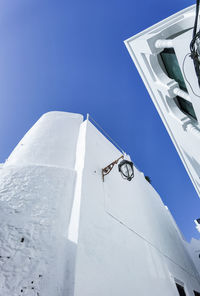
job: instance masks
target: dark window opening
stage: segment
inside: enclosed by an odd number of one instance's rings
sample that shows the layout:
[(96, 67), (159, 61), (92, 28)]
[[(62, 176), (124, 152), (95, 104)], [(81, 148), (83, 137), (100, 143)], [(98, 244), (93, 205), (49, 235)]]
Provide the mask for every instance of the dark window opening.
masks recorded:
[(178, 96), (176, 96), (175, 99), (174, 98), (176, 104), (181, 111), (185, 114), (190, 116), (194, 119), (197, 120), (197, 119), (192, 103)]
[(195, 291), (193, 291), (195, 296), (200, 296), (200, 293)]
[[(160, 54), (160, 56), (166, 72), (167, 74), (170, 78), (175, 80), (179, 85), (180, 89), (184, 90), (183, 91), (187, 92), (187, 90), (183, 76), (181, 72), (177, 58), (175, 52), (173, 48), (168, 48), (164, 49)], [(197, 119), (192, 103), (178, 96), (175, 99), (176, 104), (181, 111), (185, 114), (191, 116), (193, 119), (197, 120)]]
[(175, 80), (179, 85), (180, 89), (181, 89), (187, 92), (187, 90), (183, 76), (181, 72), (177, 58), (175, 52), (173, 48), (167, 48), (165, 49), (160, 54), (161, 58), (165, 68), (167, 74), (170, 78)]
[[(164, 69), (169, 78), (174, 79), (179, 85), (180, 89), (181, 89), (186, 92), (188, 92), (186, 86), (180, 67), (174, 50), (173, 48), (165, 48), (160, 54), (161, 59), (164, 66)], [(178, 107), (184, 114), (188, 115), (194, 119), (197, 120), (197, 119), (192, 103), (178, 96), (174, 98), (175, 102)]]
[(181, 285), (176, 283), (176, 286), (180, 296), (186, 296), (185, 290), (184, 289), (182, 285), (181, 287)]

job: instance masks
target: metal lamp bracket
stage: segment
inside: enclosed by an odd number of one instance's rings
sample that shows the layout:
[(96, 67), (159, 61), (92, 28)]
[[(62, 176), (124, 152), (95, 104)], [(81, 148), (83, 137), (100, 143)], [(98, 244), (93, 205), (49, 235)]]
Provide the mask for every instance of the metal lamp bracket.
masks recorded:
[(102, 170), (102, 179), (104, 183), (104, 176), (105, 176), (110, 173), (110, 172), (113, 168), (115, 164), (117, 164), (119, 160), (124, 158), (124, 155), (121, 155), (118, 159), (114, 161), (110, 164), (104, 168)]

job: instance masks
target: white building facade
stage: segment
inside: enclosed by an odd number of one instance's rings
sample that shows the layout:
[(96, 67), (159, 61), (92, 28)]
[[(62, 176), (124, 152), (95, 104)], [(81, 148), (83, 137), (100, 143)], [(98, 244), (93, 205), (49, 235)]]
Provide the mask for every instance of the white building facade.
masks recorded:
[(182, 295), (199, 296), (200, 290), (199, 262), (200, 244), (196, 240), (191, 244), (186, 243), (167, 207), (162, 202), (159, 196), (141, 172), (134, 167), (134, 177), (131, 181), (123, 180), (116, 164), (109, 174), (102, 181), (102, 169), (121, 156), (121, 152), (88, 120), (84, 121), (81, 115), (61, 112), (51, 112), (42, 116), (24, 137), (17, 146), (1, 169), (0, 188), (1, 231), (0, 242), (0, 295), (9, 296), (29, 295), (42, 296), (94, 296), (153, 295), (157, 296)]
[(148, 90), (154, 104), (172, 140), (198, 194), (200, 197), (200, 156), (199, 152), (200, 142), (200, 90), (193, 62), (190, 56), (190, 43), (192, 39), (195, 16), (195, 5), (183, 10), (134, 36), (124, 42)]

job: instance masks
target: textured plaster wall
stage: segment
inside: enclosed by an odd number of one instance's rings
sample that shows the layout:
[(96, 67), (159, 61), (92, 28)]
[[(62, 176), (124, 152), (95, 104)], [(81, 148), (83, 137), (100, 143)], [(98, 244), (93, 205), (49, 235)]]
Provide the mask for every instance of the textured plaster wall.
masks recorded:
[(196, 268), (199, 272), (200, 275), (200, 240), (199, 240), (192, 238), (191, 242), (190, 243), (186, 242), (185, 243), (187, 249), (196, 267)]
[(184, 283), (188, 295), (193, 295), (192, 289), (200, 290), (198, 275), (193, 263), (186, 250), (182, 238), (161, 199), (152, 187), (145, 179), (142, 173), (135, 169), (135, 178), (130, 182), (122, 179), (116, 165), (102, 183), (101, 169), (120, 156), (120, 152), (102, 135), (96, 129), (89, 121), (87, 128), (86, 137), (86, 149), (85, 164), (83, 172), (82, 195), (80, 216), (79, 235), (77, 251), (75, 286), (75, 296), (85, 295), (89, 296), (132, 295), (155, 295), (177, 295), (177, 290), (175, 286), (175, 279)]
[[(120, 156), (120, 152), (88, 121), (82, 122), (82, 115), (59, 112), (52, 112), (44, 115), (23, 138), (4, 165), (0, 168), (0, 224), (0, 295), (9, 296), (17, 296), (21, 295), (32, 296), (101, 296), (144, 295), (151, 294), (157, 296), (177, 295), (175, 284), (175, 279), (183, 283), (188, 295), (193, 295), (192, 290), (200, 291), (198, 275), (193, 263), (187, 252), (181, 234), (169, 212), (163, 204), (159, 196), (152, 187), (145, 179), (142, 173), (135, 169), (135, 178), (130, 182), (122, 179), (116, 165), (102, 183), (101, 169)], [(69, 223), (71, 232), (68, 231)]]
[(76, 175), (74, 168), (76, 155), (76, 147), (79, 131), (79, 127), (82, 121), (82, 115), (59, 112), (52, 112), (44, 115), (25, 136), (13, 152), (6, 163), (0, 171), (0, 222), (1, 226), (0, 231), (0, 295), (9, 296), (30, 295), (39, 296), (54, 296), (73, 295), (74, 265), (76, 250), (76, 245), (67, 239), (69, 222), (74, 194)]

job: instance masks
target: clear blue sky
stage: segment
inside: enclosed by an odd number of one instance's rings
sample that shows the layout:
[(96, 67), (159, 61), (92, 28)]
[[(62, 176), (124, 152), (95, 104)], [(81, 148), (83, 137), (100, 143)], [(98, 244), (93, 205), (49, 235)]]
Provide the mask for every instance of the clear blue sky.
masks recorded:
[(25, 133), (43, 113), (52, 110), (58, 110), (85, 114), (90, 113), (99, 123), (131, 156), (136, 165), (147, 175), (152, 179), (152, 184), (161, 196), (164, 202), (170, 209), (187, 240), (193, 237), (200, 238), (195, 228), (193, 220), (200, 216), (200, 201), (150, 98), (136, 69), (122, 41), (144, 29), (180, 10), (195, 3), (195, 1), (172, 0), (164, 1), (153, 0), (149, 1), (123, 0), (41, 0), (18, 0), (12, 1), (2, 0), (0, 4), (0, 98), (1, 102), (0, 115), (0, 135), (1, 139), (0, 154), (0, 161), (4, 162), (12, 150)]

